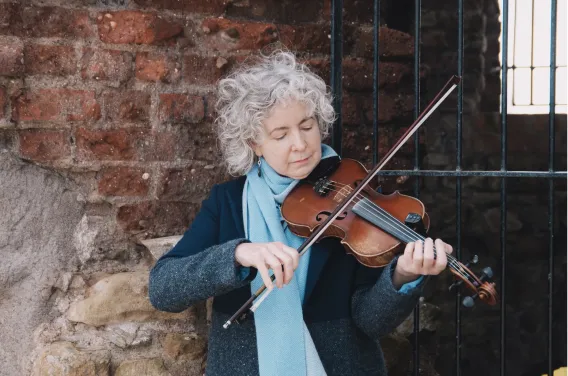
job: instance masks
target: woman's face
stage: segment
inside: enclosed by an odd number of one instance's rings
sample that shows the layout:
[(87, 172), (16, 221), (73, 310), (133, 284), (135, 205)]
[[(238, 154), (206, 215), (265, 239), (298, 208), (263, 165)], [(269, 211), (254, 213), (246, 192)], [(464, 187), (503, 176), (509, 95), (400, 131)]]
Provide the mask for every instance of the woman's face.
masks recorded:
[(254, 146), (254, 150), (257, 156), (262, 156), (275, 171), (281, 175), (296, 179), (302, 179), (308, 176), (321, 160), (321, 139), (320, 132), (316, 118), (308, 114), (306, 106), (301, 102), (292, 100), (286, 103), (275, 106), (263, 123), (263, 132), (260, 143)]

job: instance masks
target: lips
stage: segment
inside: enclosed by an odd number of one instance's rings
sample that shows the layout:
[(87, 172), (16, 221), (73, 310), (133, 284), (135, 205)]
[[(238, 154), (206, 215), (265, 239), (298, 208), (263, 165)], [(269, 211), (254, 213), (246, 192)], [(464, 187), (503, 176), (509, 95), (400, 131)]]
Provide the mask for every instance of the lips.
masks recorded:
[(295, 161), (292, 163), (300, 163), (308, 161), (308, 159), (311, 157), (309, 156), (305, 158), (300, 160)]

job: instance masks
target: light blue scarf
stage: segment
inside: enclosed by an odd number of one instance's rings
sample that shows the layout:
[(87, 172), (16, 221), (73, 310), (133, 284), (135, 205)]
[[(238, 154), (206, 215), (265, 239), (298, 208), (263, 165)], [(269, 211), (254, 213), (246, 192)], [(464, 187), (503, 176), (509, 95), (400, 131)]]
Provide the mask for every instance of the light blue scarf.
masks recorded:
[[(302, 307), (305, 292), (306, 280), (311, 250), (310, 248), (302, 257), (290, 283), (281, 289), (275, 288), (254, 313), (256, 330), (260, 376), (305, 376), (319, 376), (325, 373), (315, 346), (303, 320)], [(282, 218), (279, 208), (286, 197), (299, 181), (279, 175), (261, 158), (261, 177), (258, 176), (258, 168), (257, 164), (248, 173), (243, 192), (243, 217), (246, 237), (252, 242), (280, 242), (297, 249), (305, 241), (291, 232)], [(322, 159), (337, 155), (330, 146), (322, 144)], [(252, 294), (264, 283), (259, 273), (250, 285)]]

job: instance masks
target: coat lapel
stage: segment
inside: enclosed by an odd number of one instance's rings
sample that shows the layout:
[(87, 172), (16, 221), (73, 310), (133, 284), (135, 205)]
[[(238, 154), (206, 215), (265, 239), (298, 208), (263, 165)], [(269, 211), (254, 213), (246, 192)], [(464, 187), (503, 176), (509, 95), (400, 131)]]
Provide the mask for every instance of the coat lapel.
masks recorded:
[(240, 184), (237, 184), (235, 189), (229, 189), (225, 191), (226, 197), (229, 204), (235, 225), (240, 238), (245, 238), (245, 234), (243, 220), (242, 196), (244, 184), (244, 179), (240, 178), (243, 180), (242, 183), (239, 181)]

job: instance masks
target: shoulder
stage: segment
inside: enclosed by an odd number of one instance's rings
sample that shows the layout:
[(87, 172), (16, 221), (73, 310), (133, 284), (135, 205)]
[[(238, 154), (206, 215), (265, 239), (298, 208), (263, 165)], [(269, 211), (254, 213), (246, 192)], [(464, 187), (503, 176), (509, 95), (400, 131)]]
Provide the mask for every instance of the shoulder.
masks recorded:
[(237, 178), (221, 183), (214, 185), (211, 192), (215, 192), (218, 195), (224, 194), (228, 194), (232, 198), (236, 198), (241, 197), (244, 186), (246, 180), (246, 176), (242, 176)]

